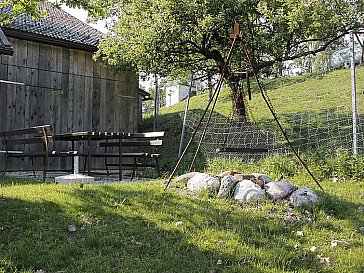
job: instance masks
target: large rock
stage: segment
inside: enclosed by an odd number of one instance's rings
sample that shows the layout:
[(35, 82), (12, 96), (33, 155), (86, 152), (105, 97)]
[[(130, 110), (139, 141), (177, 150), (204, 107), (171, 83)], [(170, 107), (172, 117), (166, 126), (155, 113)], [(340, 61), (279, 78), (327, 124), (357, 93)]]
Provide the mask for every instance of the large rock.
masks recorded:
[(272, 182), (271, 178), (268, 176), (264, 174), (253, 173), (254, 177), (255, 177), (260, 180), (264, 182), (265, 184), (268, 183)]
[(241, 172), (234, 170), (227, 170), (229, 171), (224, 171), (218, 174), (217, 176), (221, 178), (225, 177), (226, 176), (235, 176), (233, 175), (238, 174)]
[(226, 175), (228, 176), (224, 176), (221, 180), (220, 187), (219, 191), (217, 195), (219, 197), (225, 197), (231, 194), (231, 193), (235, 186), (237, 182), (234, 176), (230, 175)]
[(187, 180), (187, 187), (190, 191), (195, 192), (200, 192), (204, 190), (218, 191), (220, 187), (220, 179), (217, 177), (209, 174), (196, 172), (192, 172), (194, 173), (188, 173), (177, 178), (176, 181)]
[(238, 173), (234, 174), (234, 177), (237, 182), (239, 182), (243, 180), (249, 180), (254, 177), (254, 176), (250, 174), (249, 174)]
[(240, 202), (246, 202), (259, 200), (265, 198), (265, 191), (260, 188), (260, 186), (249, 180), (242, 180), (236, 184), (233, 195), (234, 199)]
[(287, 182), (270, 182), (264, 186), (266, 190), (266, 192), (269, 198), (273, 200), (278, 200), (283, 199), (289, 196), (295, 188), (291, 183)]
[(319, 201), (319, 199), (317, 195), (314, 191), (309, 188), (302, 188), (293, 192), (290, 197), (290, 203), (295, 207), (306, 205), (310, 205), (317, 204)]

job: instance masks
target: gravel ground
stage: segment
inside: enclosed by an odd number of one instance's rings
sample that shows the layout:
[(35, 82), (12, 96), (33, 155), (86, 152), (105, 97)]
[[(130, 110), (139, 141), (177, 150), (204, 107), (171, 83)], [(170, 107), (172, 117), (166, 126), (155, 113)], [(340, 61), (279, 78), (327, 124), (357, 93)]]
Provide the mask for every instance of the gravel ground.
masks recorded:
[[(131, 181), (130, 176), (131, 173), (127, 173), (123, 174), (123, 180), (121, 181), (119, 180), (119, 176), (116, 172), (116, 174), (104, 175), (91, 175), (95, 178), (93, 183), (98, 184), (119, 183), (134, 182), (146, 181), (150, 181), (152, 179), (136, 177)], [(21, 178), (34, 179), (38, 181), (42, 181), (43, 173), (42, 171), (37, 171), (35, 172), (36, 176), (35, 178), (34, 175), (32, 171), (17, 171), (15, 172), (6, 172), (5, 175), (8, 176), (12, 177)], [(48, 172), (47, 175), (46, 181), (55, 181), (55, 177), (67, 175), (70, 173), (60, 172)]]

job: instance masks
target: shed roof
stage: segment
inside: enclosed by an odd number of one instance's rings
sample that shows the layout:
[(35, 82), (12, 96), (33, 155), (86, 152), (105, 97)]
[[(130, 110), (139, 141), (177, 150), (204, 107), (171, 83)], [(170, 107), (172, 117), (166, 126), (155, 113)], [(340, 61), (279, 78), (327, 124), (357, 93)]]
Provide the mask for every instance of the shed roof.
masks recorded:
[(7, 38), (1, 29), (0, 27), (0, 55), (2, 54), (9, 55), (13, 55), (14, 50), (13, 49), (12, 45), (9, 42)]
[[(82, 47), (87, 50), (94, 51), (97, 47), (99, 40), (102, 36), (102, 33), (87, 24), (58, 8), (53, 6), (50, 2), (46, 2), (40, 5), (42, 10), (44, 7), (47, 11), (47, 17), (35, 20), (33, 20), (31, 16), (23, 14), (18, 16), (11, 24), (3, 27), (4, 32), (10, 37), (34, 40), (53, 44), (55, 43), (60, 45), (78, 48), (78, 47)], [(10, 6), (2, 11), (5, 12), (10, 12)]]

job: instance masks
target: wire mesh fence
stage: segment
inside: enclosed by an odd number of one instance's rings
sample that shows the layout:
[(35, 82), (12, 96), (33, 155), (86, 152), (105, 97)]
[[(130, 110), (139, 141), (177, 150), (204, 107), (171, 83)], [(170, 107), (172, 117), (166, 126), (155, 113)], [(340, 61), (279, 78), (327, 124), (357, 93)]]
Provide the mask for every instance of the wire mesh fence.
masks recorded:
[[(352, 152), (353, 143), (353, 122), (351, 88), (350, 70), (333, 71), (327, 75), (321, 75), (276, 88), (267, 85), (267, 92), (273, 107), (288, 137), (297, 151), (301, 153), (306, 152), (324, 155), (334, 155), (340, 150)], [(239, 157), (245, 160), (253, 158), (259, 158), (273, 154), (282, 153), (292, 153), (259, 94), (257, 92), (249, 106), (253, 117), (248, 121), (236, 116), (226, 117), (217, 113), (213, 113), (200, 151), (207, 157)], [(364, 68), (359, 68), (357, 72), (357, 134), (358, 154), (364, 154)], [(187, 119), (187, 127), (191, 132), (195, 129), (201, 117), (198, 113), (190, 112)], [(205, 120), (196, 134), (196, 139), (200, 139), (207, 120)]]

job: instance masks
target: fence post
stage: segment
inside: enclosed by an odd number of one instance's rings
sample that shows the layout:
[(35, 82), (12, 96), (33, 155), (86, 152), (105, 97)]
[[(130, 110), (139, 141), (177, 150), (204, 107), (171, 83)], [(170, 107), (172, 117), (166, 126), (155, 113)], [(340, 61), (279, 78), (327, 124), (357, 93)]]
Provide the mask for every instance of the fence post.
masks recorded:
[(351, 31), (350, 36), (350, 49), (351, 55), (350, 53), (351, 65), (351, 75), (352, 95), (352, 123), (353, 143), (353, 153), (354, 157), (357, 157), (358, 152), (357, 139), (357, 114), (356, 93), (356, 83), (355, 62), (355, 50), (354, 35), (354, 31)]
[(190, 96), (191, 98), (193, 80), (193, 74), (191, 74), (189, 89), (189, 92), (186, 101), (185, 109), (184, 113), (182, 129), (181, 134), (179, 149), (178, 153), (178, 157), (182, 157), (181, 156), (183, 149), (183, 145), (186, 128), (186, 122), (187, 114), (189, 106)]
[(156, 131), (157, 123), (158, 123), (159, 107), (159, 92), (158, 77), (156, 73), (155, 76), (155, 90), (154, 107), (154, 114), (153, 127), (153, 131)]

